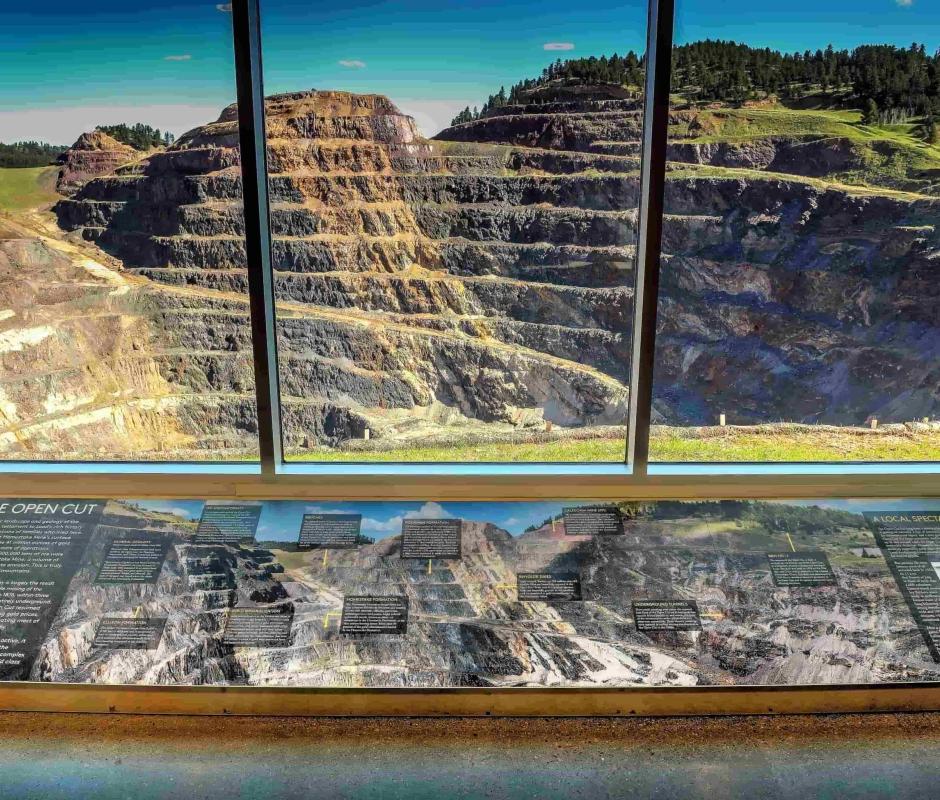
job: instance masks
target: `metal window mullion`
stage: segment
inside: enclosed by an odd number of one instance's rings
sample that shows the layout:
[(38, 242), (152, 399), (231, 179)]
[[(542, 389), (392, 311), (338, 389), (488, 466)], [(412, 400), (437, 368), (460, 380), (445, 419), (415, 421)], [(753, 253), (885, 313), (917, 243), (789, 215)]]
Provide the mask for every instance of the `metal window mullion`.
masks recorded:
[(649, 7), (642, 150), (631, 359), (631, 379), (626, 461), (636, 476), (646, 476), (648, 460), (662, 235), (666, 150), (667, 142), (674, 12), (674, 0), (650, 0)]
[(239, 130), (250, 314), (260, 456), (263, 476), (273, 477), (282, 461), (283, 449), (281, 423), (274, 286), (271, 265), (271, 239), (266, 154), (266, 143), (259, 0), (233, 0), (232, 5)]

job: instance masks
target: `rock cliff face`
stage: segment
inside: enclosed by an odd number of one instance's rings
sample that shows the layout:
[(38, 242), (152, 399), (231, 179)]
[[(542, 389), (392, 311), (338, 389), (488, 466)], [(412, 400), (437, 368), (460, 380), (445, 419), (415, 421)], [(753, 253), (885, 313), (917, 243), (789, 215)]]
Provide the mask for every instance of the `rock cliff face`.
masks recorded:
[[(525, 426), (586, 428), (622, 423), (627, 404), (640, 125), (639, 102), (622, 91), (615, 97), (579, 90), (526, 105), (504, 107), (480, 120), (447, 129), (432, 141), (419, 138), (412, 121), (383, 96), (311, 91), (272, 97), (267, 102), (275, 280), (280, 309), (281, 374), (288, 446), (336, 445), (370, 431), (373, 439), (421, 438), (461, 430), (471, 437)], [(936, 274), (938, 201), (916, 195), (857, 191), (781, 174), (819, 171), (804, 150), (781, 141), (745, 147), (705, 146), (676, 141), (667, 193), (655, 408), (658, 420), (676, 424), (712, 423), (719, 412), (740, 423), (788, 420), (862, 424), (867, 417), (903, 421), (940, 412), (940, 334), (936, 313), (940, 292)], [(216, 122), (188, 133), (169, 149), (91, 181), (55, 208), (61, 226), (95, 241), (137, 275), (200, 292), (228, 308), (246, 288), (235, 108), (228, 108)], [(247, 348), (247, 329), (228, 322), (201, 326), (195, 300), (188, 326), (167, 334), (205, 354), (198, 373), (223, 390), (230, 375), (217, 353)], [(814, 156), (826, 164), (847, 156), (830, 143)], [(692, 129), (687, 112), (676, 112), (674, 123)]]
[(133, 148), (118, 141), (109, 135), (98, 130), (91, 132), (83, 133), (73, 145), (60, 156), (59, 161), (62, 165), (57, 178), (56, 189), (60, 194), (72, 195), (89, 180), (95, 177), (110, 173), (120, 166), (138, 159), (141, 154)]
[[(937, 414), (940, 407), (940, 283), (935, 279), (940, 248), (940, 201), (927, 196), (847, 187), (789, 176), (823, 176), (852, 169), (860, 156), (849, 143), (838, 139), (769, 137), (751, 142), (701, 144), (682, 141), (697, 131), (694, 111), (675, 111), (669, 122), (679, 133), (671, 136), (669, 158), (673, 160), (666, 185), (662, 283), (660, 297), (654, 407), (661, 421), (673, 424), (713, 423), (720, 412), (741, 423), (788, 420), (860, 424), (871, 418), (902, 421)], [(581, 101), (504, 107), (479, 120), (444, 130), (437, 139), (545, 147), (572, 161), (596, 153), (637, 156), (640, 114), (625, 101)]]
[[(635, 183), (615, 178), (545, 180), (531, 173), (541, 155), (525, 154), (530, 166), (509, 164), (511, 154), (496, 148), (475, 149), (432, 144), (418, 138), (413, 122), (383, 97), (332, 92), (307, 92), (270, 98), (267, 103), (275, 278), (282, 307), (280, 328), (282, 380), (291, 444), (340, 442), (371, 430), (373, 437), (461, 426), (475, 430), (553, 423), (562, 426), (621, 424), (625, 413), (633, 212), (617, 210), (632, 203)], [(96, 241), (134, 272), (156, 280), (221, 292), (244, 292), (246, 284), (235, 109), (230, 107), (214, 123), (187, 134), (165, 152), (90, 183), (55, 208), (61, 225)]]
[(0, 242), (0, 331), (0, 451), (15, 458), (56, 459), (93, 458), (101, 460), (203, 458), (211, 454), (256, 453), (253, 382), (247, 331), (247, 309), (242, 298), (195, 294), (184, 287), (167, 287), (125, 274), (117, 266), (92, 257), (92, 249), (25, 230), (25, 236)]

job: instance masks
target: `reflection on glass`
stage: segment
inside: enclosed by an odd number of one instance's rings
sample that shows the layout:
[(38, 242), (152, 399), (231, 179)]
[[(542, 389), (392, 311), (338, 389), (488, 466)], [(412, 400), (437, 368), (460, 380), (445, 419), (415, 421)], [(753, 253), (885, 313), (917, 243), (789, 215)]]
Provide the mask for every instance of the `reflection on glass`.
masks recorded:
[(940, 11), (933, 4), (854, 2), (812, 3), (799, 0), (780, 10), (738, 3), (717, 4), (688, 0), (677, 8), (663, 261), (654, 396), (653, 459), (668, 461), (845, 461), (940, 460), (940, 285), (937, 274), (940, 150), (935, 116), (940, 110), (939, 58), (919, 42), (940, 20)]
[(588, 10), (555, 0), (531, 4), (393, 2), (334, 5), (269, 1), (264, 4), (267, 122), (284, 427), (288, 457), (311, 460), (478, 461), (624, 461), (643, 67), (640, 58), (645, 35), (645, 5), (601, 2)]
[(0, 14), (0, 269), (0, 459), (55, 460), (214, 460), (246, 458), (258, 453), (247, 306), (237, 127), (234, 112), (218, 113), (235, 99), (230, 9), (226, 6), (194, 2), (145, 8), (101, 0), (78, 5), (53, 0), (31, 11), (8, 5)]

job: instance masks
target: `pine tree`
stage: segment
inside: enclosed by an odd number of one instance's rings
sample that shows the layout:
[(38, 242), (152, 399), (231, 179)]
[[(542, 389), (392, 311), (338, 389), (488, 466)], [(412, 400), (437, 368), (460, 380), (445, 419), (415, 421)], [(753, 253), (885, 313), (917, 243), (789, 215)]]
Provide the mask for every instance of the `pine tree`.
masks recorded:
[(929, 114), (925, 119), (923, 125), (923, 130), (924, 140), (929, 144), (940, 144), (940, 131), (933, 116)]

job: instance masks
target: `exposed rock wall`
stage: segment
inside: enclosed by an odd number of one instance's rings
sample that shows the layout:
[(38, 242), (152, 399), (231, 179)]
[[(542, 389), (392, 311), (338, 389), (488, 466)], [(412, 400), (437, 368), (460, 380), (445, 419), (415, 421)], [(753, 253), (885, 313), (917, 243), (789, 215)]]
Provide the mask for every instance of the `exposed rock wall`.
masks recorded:
[(83, 133), (73, 145), (60, 156), (61, 167), (57, 176), (56, 189), (61, 194), (72, 195), (88, 181), (98, 176), (110, 173), (120, 166), (135, 160), (141, 155), (137, 150), (116, 140), (108, 134), (97, 131)]
[(25, 236), (0, 242), (0, 375), (0, 451), (8, 457), (27, 459), (96, 459), (100, 460), (206, 458), (256, 452), (254, 390), (245, 298), (228, 298), (164, 286), (128, 276), (115, 266), (92, 258), (92, 249), (50, 237)]
[[(721, 412), (741, 423), (796, 421), (860, 424), (869, 419), (905, 421), (940, 414), (940, 284), (935, 280), (940, 249), (940, 201), (918, 195), (863, 189), (855, 191), (817, 181), (779, 176), (824, 176), (861, 167), (862, 153), (847, 139), (815, 137), (765, 137), (746, 142), (688, 142), (673, 136), (667, 156), (674, 161), (667, 179), (654, 408), (658, 419), (671, 424), (713, 424)], [(611, 101), (583, 101), (579, 104), (514, 106), (494, 110), (485, 118), (446, 129), (437, 139), (545, 147), (561, 150), (629, 156), (638, 152), (639, 112), (611, 108)], [(636, 200), (620, 195), (608, 206), (622, 219), (627, 219)], [(669, 122), (676, 127), (695, 128), (695, 111), (674, 111)], [(593, 220), (591, 232), (602, 243), (613, 219)], [(732, 168), (741, 171), (699, 170), (685, 165)], [(579, 182), (602, 182), (605, 177), (579, 177)], [(570, 224), (584, 220), (575, 211)]]
[[(627, 399), (625, 353), (632, 295), (629, 263), (635, 220), (635, 187), (634, 179), (530, 175), (540, 164), (536, 152), (510, 167), (511, 155), (492, 148), (465, 151), (419, 139), (413, 122), (383, 97), (332, 92), (306, 92), (269, 98), (267, 105), (275, 283), (282, 306), (280, 344), (289, 444), (336, 444), (369, 430), (375, 439), (456, 424), (469, 427), (532, 425), (588, 426), (623, 422)], [(127, 268), (155, 280), (220, 292), (245, 292), (246, 282), (235, 111), (227, 108), (216, 122), (187, 134), (165, 152), (88, 184), (74, 199), (61, 201), (56, 209), (61, 226), (81, 233), (121, 259)]]
[[(303, 91), (267, 99), (275, 283), (279, 301), (282, 379), (288, 446), (336, 445), (370, 431), (372, 438), (416, 438), (457, 428), (471, 435), (529, 425), (588, 427), (622, 423), (626, 409), (641, 113), (635, 97), (559, 97), (547, 103), (507, 107), (423, 141), (411, 121), (382, 96)], [(787, 420), (861, 424), (869, 417), (901, 421), (940, 413), (940, 333), (936, 274), (938, 201), (909, 194), (854, 191), (778, 173), (805, 174), (849, 168), (858, 154), (845, 142), (774, 138), (745, 145), (674, 143), (667, 190), (655, 408), (657, 419), (674, 424), (712, 423), (720, 412), (739, 423)], [(232, 303), (247, 290), (235, 109), (228, 108), (216, 122), (192, 131), (166, 151), (92, 181), (55, 208), (61, 225), (94, 240), (138, 275)], [(214, 356), (203, 356), (193, 387), (247, 385), (231, 354), (247, 347), (246, 333), (227, 323), (200, 328), (196, 308), (181, 340), (197, 337)], [(699, 171), (696, 165), (732, 167), (745, 173)], [(673, 123), (689, 125), (688, 112), (675, 112)]]

